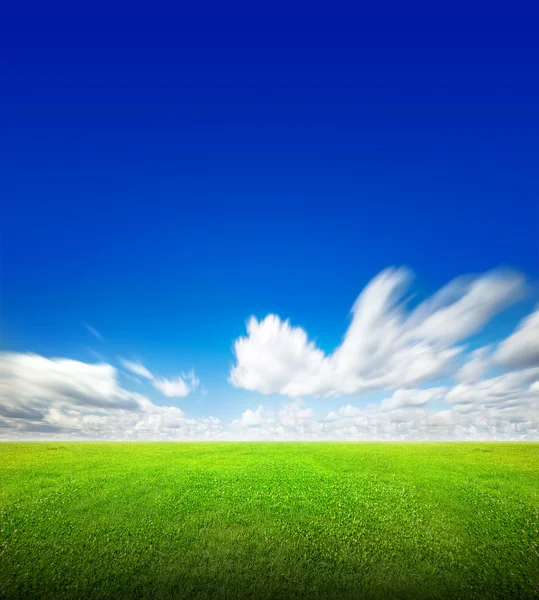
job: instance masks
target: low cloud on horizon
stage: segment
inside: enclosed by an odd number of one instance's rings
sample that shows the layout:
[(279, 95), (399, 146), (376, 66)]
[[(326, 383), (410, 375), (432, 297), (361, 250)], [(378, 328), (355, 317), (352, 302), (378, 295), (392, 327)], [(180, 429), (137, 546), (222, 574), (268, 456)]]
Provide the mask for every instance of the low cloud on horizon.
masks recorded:
[[(32, 353), (0, 352), (0, 439), (67, 439), (290, 440), (487, 440), (539, 440), (539, 307), (523, 319), (505, 339), (469, 351), (465, 341), (482, 330), (492, 318), (525, 296), (526, 282), (520, 273), (510, 270), (494, 270), (482, 275), (457, 278), (410, 311), (404, 298), (413, 274), (406, 268), (389, 268), (378, 275), (366, 286), (353, 305), (351, 321), (340, 345), (329, 355), (316, 346), (305, 330), (272, 313), (260, 321), (251, 316), (245, 334), (234, 341), (235, 364), (230, 368), (229, 383), (257, 395), (251, 407), (226, 422), (214, 416), (191, 418), (180, 407), (156, 404), (146, 395), (126, 389), (120, 384), (120, 370), (105, 361), (93, 364), (61, 357), (49, 358)], [(119, 367), (145, 381), (166, 398), (181, 398), (186, 407), (190, 396), (201, 382), (193, 370), (168, 380), (155, 374), (140, 361), (119, 359)], [(323, 398), (343, 397), (342, 407), (317, 417), (308, 400), (317, 397), (317, 407), (323, 406)], [(356, 408), (345, 396), (361, 396), (374, 390), (387, 392), (379, 402)], [(283, 405), (277, 409), (264, 406), (263, 397), (269, 393), (283, 396)], [(439, 386), (440, 378), (450, 383)]]

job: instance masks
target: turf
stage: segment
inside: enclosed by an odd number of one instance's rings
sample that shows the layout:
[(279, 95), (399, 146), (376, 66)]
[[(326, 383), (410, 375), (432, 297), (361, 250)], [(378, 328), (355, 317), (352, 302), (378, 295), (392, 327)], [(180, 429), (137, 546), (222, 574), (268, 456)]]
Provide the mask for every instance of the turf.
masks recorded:
[(0, 452), (0, 598), (406, 598), (539, 598), (539, 444), (471, 443), (370, 444), (356, 443), (1, 443)]

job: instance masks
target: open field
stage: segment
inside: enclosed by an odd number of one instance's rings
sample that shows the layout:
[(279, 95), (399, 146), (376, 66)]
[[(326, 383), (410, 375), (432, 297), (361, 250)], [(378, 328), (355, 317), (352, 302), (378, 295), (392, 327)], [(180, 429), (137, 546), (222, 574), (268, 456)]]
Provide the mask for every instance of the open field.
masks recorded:
[(539, 598), (539, 444), (479, 443), (208, 443), (1, 443), (0, 452), (0, 598)]

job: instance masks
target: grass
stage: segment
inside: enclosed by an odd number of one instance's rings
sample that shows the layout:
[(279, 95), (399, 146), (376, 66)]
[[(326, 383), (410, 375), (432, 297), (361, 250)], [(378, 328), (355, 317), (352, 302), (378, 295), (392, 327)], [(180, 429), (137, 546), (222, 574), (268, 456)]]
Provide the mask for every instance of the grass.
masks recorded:
[(481, 443), (208, 443), (1, 443), (0, 452), (0, 598), (152, 598), (340, 598), (539, 598), (539, 444)]

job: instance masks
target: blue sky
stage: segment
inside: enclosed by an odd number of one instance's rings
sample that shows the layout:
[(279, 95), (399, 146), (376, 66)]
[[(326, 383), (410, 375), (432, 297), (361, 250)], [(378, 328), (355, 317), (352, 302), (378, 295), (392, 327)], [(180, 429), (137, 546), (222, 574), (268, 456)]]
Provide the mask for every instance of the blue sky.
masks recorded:
[[(516, 2), (362, 3), (244, 3), (6, 2), (0, 27), (2, 159), (0, 230), (0, 340), (5, 356), (35, 355), (111, 365), (118, 385), (159, 405), (178, 407), (195, 420), (213, 415), (227, 422), (262, 404), (272, 411), (301, 401), (319, 416), (349, 404), (363, 408), (413, 384), (396, 381), (381, 389), (295, 396), (276, 390), (267, 395), (227, 381), (236, 362), (233, 348), (252, 314), (260, 321), (272, 313), (302, 329), (327, 356), (340, 344), (351, 321), (350, 311), (358, 294), (385, 268), (405, 265), (416, 274), (407, 291), (412, 308), (457, 277), (509, 268), (527, 281), (523, 289), (458, 341), (466, 345), (452, 371), (414, 383), (415, 389), (456, 385), (453, 376), (470, 350), (501, 343), (536, 306), (539, 269), (537, 179), (537, 142), (539, 131), (536, 34), (537, 4)], [(165, 396), (148, 380), (130, 381), (120, 359), (142, 362), (157, 377), (173, 379), (193, 369), (200, 384), (187, 396)], [(510, 362), (492, 359), (487, 375), (504, 373)], [(27, 406), (54, 402), (34, 390)], [(434, 397), (421, 407), (447, 407), (446, 399)], [(6, 430), (26, 428), (27, 423), (6, 421)], [(6, 385), (14, 389), (15, 374), (7, 368)], [(25, 366), (15, 381), (31, 381)], [(267, 347), (252, 346), (259, 357)], [(103, 339), (90, 333), (88, 323)]]

